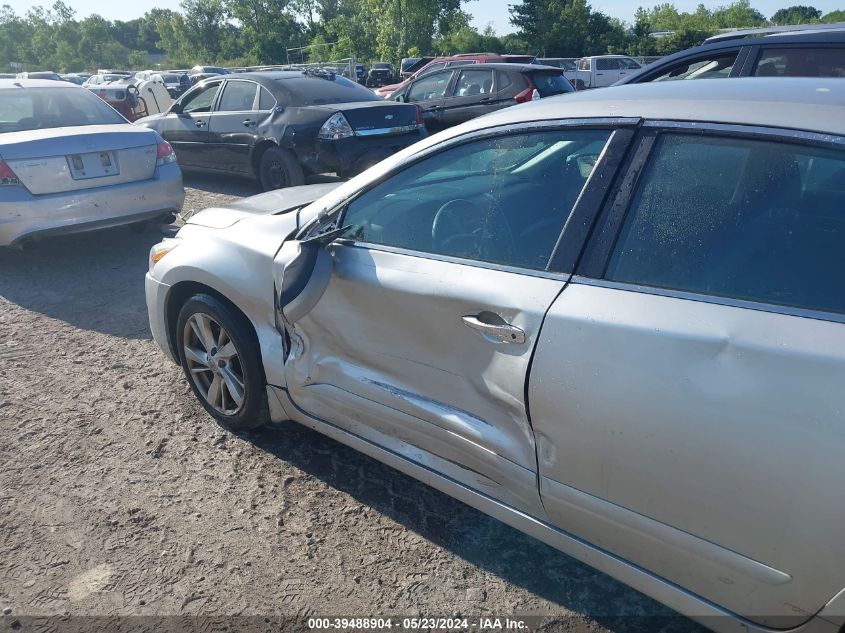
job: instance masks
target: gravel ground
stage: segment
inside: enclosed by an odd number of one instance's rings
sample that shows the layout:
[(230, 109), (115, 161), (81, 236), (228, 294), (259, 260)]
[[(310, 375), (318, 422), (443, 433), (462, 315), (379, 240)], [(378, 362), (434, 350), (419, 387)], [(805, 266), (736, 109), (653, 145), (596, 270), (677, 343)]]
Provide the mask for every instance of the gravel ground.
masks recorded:
[[(542, 630), (593, 631), (700, 631), (698, 627), (630, 589), (436, 491), (316, 433), (290, 423), (239, 438), (221, 431), (195, 402), (178, 368), (165, 360), (150, 338), (143, 294), (147, 251), (161, 236), (122, 229), (50, 240), (28, 250), (0, 250), (0, 608), (10, 608), (0, 628), (47, 631), (56, 627), (26, 616), (211, 616), (295, 616), (301, 623), (306, 616), (473, 615), (541, 614), (558, 619)], [(259, 191), (251, 182), (190, 178), (185, 213)], [(118, 630), (91, 620), (79, 630)]]

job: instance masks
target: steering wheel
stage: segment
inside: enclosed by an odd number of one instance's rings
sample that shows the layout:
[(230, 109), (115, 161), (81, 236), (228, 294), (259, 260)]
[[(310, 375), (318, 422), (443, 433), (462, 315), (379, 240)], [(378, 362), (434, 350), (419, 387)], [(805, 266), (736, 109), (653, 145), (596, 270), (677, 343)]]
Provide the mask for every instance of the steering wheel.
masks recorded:
[(454, 199), (442, 205), (435, 214), (432, 226), (432, 245), (436, 252), (457, 257), (467, 257), (500, 261), (507, 261), (512, 254), (515, 242), (509, 223), (503, 213), (494, 206), (487, 210), (466, 199)]

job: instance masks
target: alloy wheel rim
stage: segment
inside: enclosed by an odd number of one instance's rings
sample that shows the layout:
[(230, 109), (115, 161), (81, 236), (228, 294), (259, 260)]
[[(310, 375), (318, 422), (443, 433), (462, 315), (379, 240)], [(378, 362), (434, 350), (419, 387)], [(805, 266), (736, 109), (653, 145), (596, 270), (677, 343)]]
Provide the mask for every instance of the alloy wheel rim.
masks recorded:
[(243, 369), (237, 348), (226, 329), (211, 316), (203, 313), (195, 313), (187, 320), (183, 334), (183, 353), (190, 376), (197, 390), (208, 404), (218, 412), (228, 416), (237, 414), (242, 408), (245, 397), (245, 382)]

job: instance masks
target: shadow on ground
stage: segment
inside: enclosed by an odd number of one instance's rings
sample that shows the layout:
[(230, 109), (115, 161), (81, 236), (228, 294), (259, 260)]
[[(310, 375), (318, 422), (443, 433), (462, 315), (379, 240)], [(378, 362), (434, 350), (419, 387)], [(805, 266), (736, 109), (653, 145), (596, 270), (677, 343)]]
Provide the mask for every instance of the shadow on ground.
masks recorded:
[[(634, 590), (532, 538), (442, 493), (350, 448), (307, 428), (292, 423), (279, 428), (269, 428), (252, 434), (246, 438), (256, 446), (318, 478), (467, 561), (570, 611), (597, 622), (615, 633), (705, 633), (703, 628)], [(571, 617), (547, 630), (581, 630)]]
[(65, 322), (79, 328), (131, 339), (150, 338), (144, 291), (144, 277), (147, 267), (149, 249), (162, 238), (161, 231), (133, 232), (126, 226), (113, 229), (46, 239), (27, 246), (23, 250), (0, 248), (0, 297), (28, 309)]

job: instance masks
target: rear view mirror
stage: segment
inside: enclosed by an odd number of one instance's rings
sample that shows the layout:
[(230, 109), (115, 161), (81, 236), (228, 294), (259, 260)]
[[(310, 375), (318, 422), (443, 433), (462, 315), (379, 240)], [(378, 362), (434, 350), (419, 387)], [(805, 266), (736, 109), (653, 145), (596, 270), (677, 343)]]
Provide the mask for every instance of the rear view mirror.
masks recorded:
[(183, 113), (182, 105), (178, 102), (174, 102), (171, 106), (169, 110), (170, 113), (179, 114)]
[(404, 103), (406, 101), (404, 93), (400, 93), (394, 97), (394, 100), (398, 102), (402, 102)]

